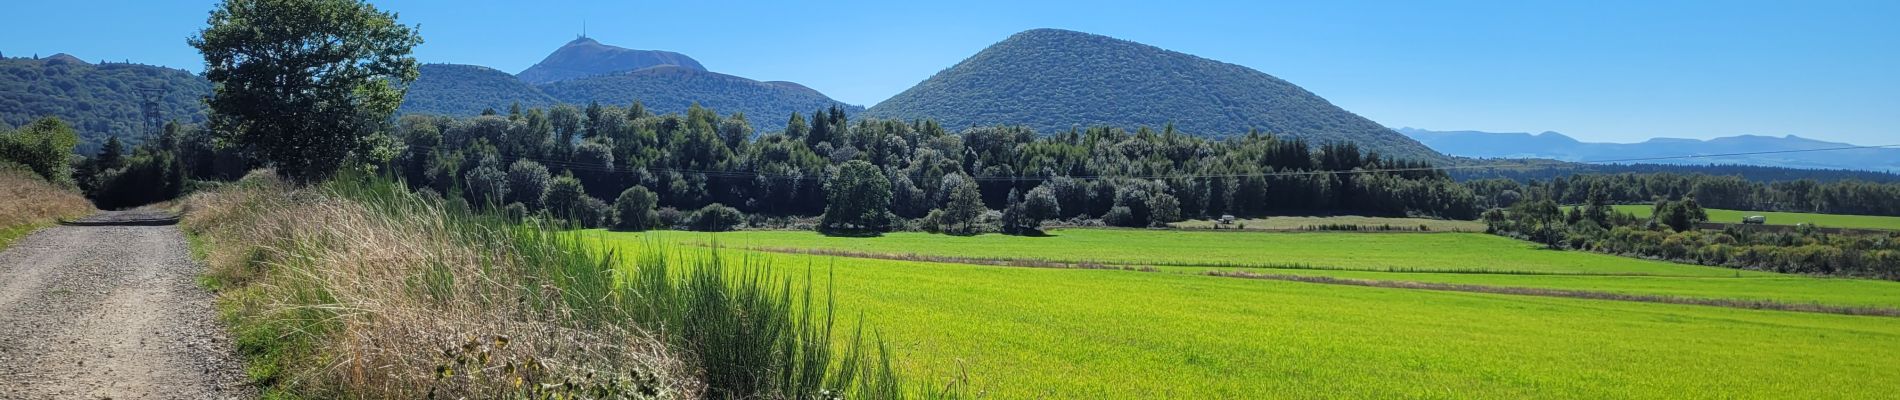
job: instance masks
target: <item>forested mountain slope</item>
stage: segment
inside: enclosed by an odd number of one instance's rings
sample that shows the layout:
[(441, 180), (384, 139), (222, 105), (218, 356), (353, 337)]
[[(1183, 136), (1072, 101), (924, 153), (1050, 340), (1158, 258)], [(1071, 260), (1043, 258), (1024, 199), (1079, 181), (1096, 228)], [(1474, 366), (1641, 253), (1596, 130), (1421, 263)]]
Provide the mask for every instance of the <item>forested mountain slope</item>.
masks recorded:
[(476, 115), (488, 109), (492, 109), (505, 112), (511, 105), (518, 103), (524, 107), (545, 107), (556, 103), (553, 99), (534, 87), (504, 72), (481, 66), (457, 64), (425, 64), (420, 66), (420, 77), (410, 85), (400, 112), (409, 113), (456, 115)]
[(782, 130), (792, 113), (813, 111), (839, 105), (852, 115), (864, 108), (844, 104), (803, 86), (787, 82), (762, 82), (736, 76), (672, 66), (663, 66), (625, 73), (564, 81), (540, 86), (541, 90), (557, 101), (574, 104), (586, 104), (593, 102), (625, 106), (637, 100), (654, 113), (684, 112), (694, 103), (728, 113), (741, 112), (747, 116), (751, 124), (761, 132)]
[(1249, 68), (1099, 35), (1052, 29), (1040, 29), (1017, 33), (868, 110), (866, 115), (887, 118), (934, 118), (957, 130), (973, 125), (1022, 124), (1045, 134), (1096, 125), (1124, 127), (1147, 126), (1159, 129), (1171, 123), (1178, 130), (1201, 136), (1233, 136), (1253, 130), (1307, 139), (1315, 143), (1350, 141), (1385, 154), (1441, 161), (1442, 156), (1423, 145), (1367, 119), (1336, 106), (1299, 86)]
[(707, 70), (696, 60), (683, 54), (667, 51), (630, 49), (604, 44), (587, 37), (580, 37), (564, 45), (538, 63), (516, 75), (522, 80), (534, 84), (541, 84), (599, 75), (624, 72), (659, 66), (669, 65), (700, 71)]
[(161, 118), (186, 122), (203, 122), (206, 116), (200, 98), (210, 92), (210, 82), (187, 71), (148, 65), (121, 63), (92, 64), (63, 53), (49, 57), (0, 58), (0, 123), (10, 126), (22, 126), (44, 116), (56, 116), (73, 126), (80, 136), (79, 152), (86, 155), (94, 151), (110, 136), (116, 135), (131, 145), (144, 140), (141, 88), (156, 88), (159, 95), (158, 105)]

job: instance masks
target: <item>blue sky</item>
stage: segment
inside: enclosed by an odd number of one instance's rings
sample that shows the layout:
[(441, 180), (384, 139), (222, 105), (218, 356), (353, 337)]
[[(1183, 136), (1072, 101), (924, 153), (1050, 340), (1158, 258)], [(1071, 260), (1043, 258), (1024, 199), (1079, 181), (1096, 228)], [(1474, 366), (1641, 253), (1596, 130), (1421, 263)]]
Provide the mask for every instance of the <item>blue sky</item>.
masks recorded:
[[(1900, 1), (1654, 1), (1266, 2), (1110, 1), (1065, 3), (1020, 1), (860, 2), (542, 1), (537, 2), (390, 0), (373, 2), (400, 13), (403, 22), (419, 25), (427, 42), (415, 52), (422, 61), (477, 64), (517, 73), (576, 35), (584, 19), (591, 37), (623, 47), (681, 51), (713, 70), (756, 79), (798, 81), (847, 102), (871, 106), (1013, 33), (1042, 26), (1098, 33), (1255, 68), (1286, 79), (1382, 124), (1440, 130), (1557, 131), (1594, 141), (1635, 141), (1658, 136), (1703, 138), (1738, 134), (1795, 135), (1869, 145), (1900, 143), (1900, 6)], [(11, 57), (68, 52), (87, 60), (123, 60), (200, 70), (200, 58), (183, 40), (201, 26), (214, 1), (23, 1), (5, 7), (11, 15), (0, 27), (0, 51)]]

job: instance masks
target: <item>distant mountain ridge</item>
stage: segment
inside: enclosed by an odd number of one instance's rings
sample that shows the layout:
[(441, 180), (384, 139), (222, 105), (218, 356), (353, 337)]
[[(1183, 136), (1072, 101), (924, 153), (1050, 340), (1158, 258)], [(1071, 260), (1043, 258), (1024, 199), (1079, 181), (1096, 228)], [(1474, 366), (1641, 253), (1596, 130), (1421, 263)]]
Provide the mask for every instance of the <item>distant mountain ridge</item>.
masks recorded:
[[(1597, 161), (1724, 154), (1778, 152), (1794, 150), (1834, 149), (1857, 146), (1850, 144), (1817, 140), (1790, 135), (1780, 137), (1751, 135), (1741, 135), (1704, 140), (1673, 138), (1657, 138), (1638, 143), (1598, 143), (1582, 142), (1557, 132), (1529, 133), (1501, 133), (1474, 131), (1432, 131), (1406, 127), (1395, 130), (1451, 156), (1486, 158), (1541, 158), (1568, 161)], [(1690, 165), (1724, 164), (1813, 169), (1837, 169), (1900, 172), (1900, 148), (1869, 148), (1859, 149), (1757, 154), (1641, 161), (1647, 163)]]
[(580, 38), (561, 47), (537, 65), (515, 75), (480, 66), (457, 64), (422, 64), (419, 79), (411, 84), (401, 112), (469, 116), (488, 110), (505, 111), (509, 106), (544, 107), (564, 103), (582, 105), (594, 103), (624, 107), (638, 101), (655, 113), (685, 112), (694, 102), (723, 114), (743, 113), (758, 132), (782, 130), (793, 112), (809, 112), (837, 106), (854, 115), (865, 108), (846, 104), (800, 84), (781, 81), (764, 82), (710, 71), (689, 57), (679, 53), (627, 49), (598, 43), (590, 38)]
[(520, 80), (533, 84), (542, 84), (600, 75), (624, 72), (669, 65), (689, 69), (703, 71), (708, 70), (692, 57), (675, 52), (654, 50), (637, 50), (602, 44), (594, 39), (583, 36), (567, 43), (536, 64), (516, 75)]
[(1246, 134), (1251, 130), (1306, 139), (1315, 143), (1347, 141), (1390, 155), (1437, 161), (1446, 159), (1426, 146), (1335, 105), (1298, 86), (1254, 69), (1110, 37), (1056, 29), (1037, 29), (1014, 34), (866, 111), (866, 115), (890, 118), (933, 118), (956, 130), (974, 125), (1021, 124), (1045, 133), (1098, 125), (1132, 128), (1143, 125), (1157, 129), (1169, 124), (1186, 133), (1214, 137)]

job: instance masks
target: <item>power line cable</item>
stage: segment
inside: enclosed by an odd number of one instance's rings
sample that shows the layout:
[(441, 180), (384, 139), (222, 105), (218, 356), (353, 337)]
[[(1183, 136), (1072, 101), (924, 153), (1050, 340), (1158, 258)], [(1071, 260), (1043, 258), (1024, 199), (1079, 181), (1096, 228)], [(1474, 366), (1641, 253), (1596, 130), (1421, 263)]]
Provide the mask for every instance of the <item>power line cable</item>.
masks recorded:
[[(1481, 169), (1507, 169), (1574, 168), (1584, 164), (1608, 164), (1757, 155), (1892, 148), (1900, 147), (1900, 143), (1883, 145), (1705, 154), (1577, 161), (1571, 162), (1555, 160), (1526, 160), (1515, 162), (1501, 162), (1484, 165), (1466, 165), (1380, 168), (1343, 170), (1279, 171), (1251, 173), (1221, 174), (1121, 175), (1089, 175), (1064, 177), (1077, 180), (1136, 179), (1147, 180), (1197, 179), (1260, 177), (1275, 177), (1380, 173), (1423, 172)], [(514, 160), (530, 160), (549, 166), (574, 171), (613, 173), (622, 173), (644, 170), (655, 174), (669, 172), (727, 178), (755, 178), (821, 181), (823, 176), (733, 170), (709, 170), (657, 167), (627, 167), (616, 165), (603, 166), (584, 164), (575, 161), (523, 156), (514, 156)], [(1006, 182), (1044, 181), (1053, 177), (1017, 176), (970, 177), (975, 181)], [(436, 146), (416, 145), (405, 145), (426, 150), (437, 150)]]

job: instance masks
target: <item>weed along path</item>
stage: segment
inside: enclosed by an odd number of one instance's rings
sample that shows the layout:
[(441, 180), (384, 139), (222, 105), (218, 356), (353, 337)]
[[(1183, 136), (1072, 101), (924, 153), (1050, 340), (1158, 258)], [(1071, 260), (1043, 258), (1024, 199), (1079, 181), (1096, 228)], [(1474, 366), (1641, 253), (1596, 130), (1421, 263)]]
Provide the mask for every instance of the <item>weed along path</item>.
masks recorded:
[(199, 268), (191, 259), (183, 234), (160, 213), (131, 211), (101, 213), (66, 226), (47, 228), (19, 240), (0, 253), (0, 399), (215, 399), (251, 397), (239, 366), (225, 333), (215, 317), (211, 295), (195, 283)]

